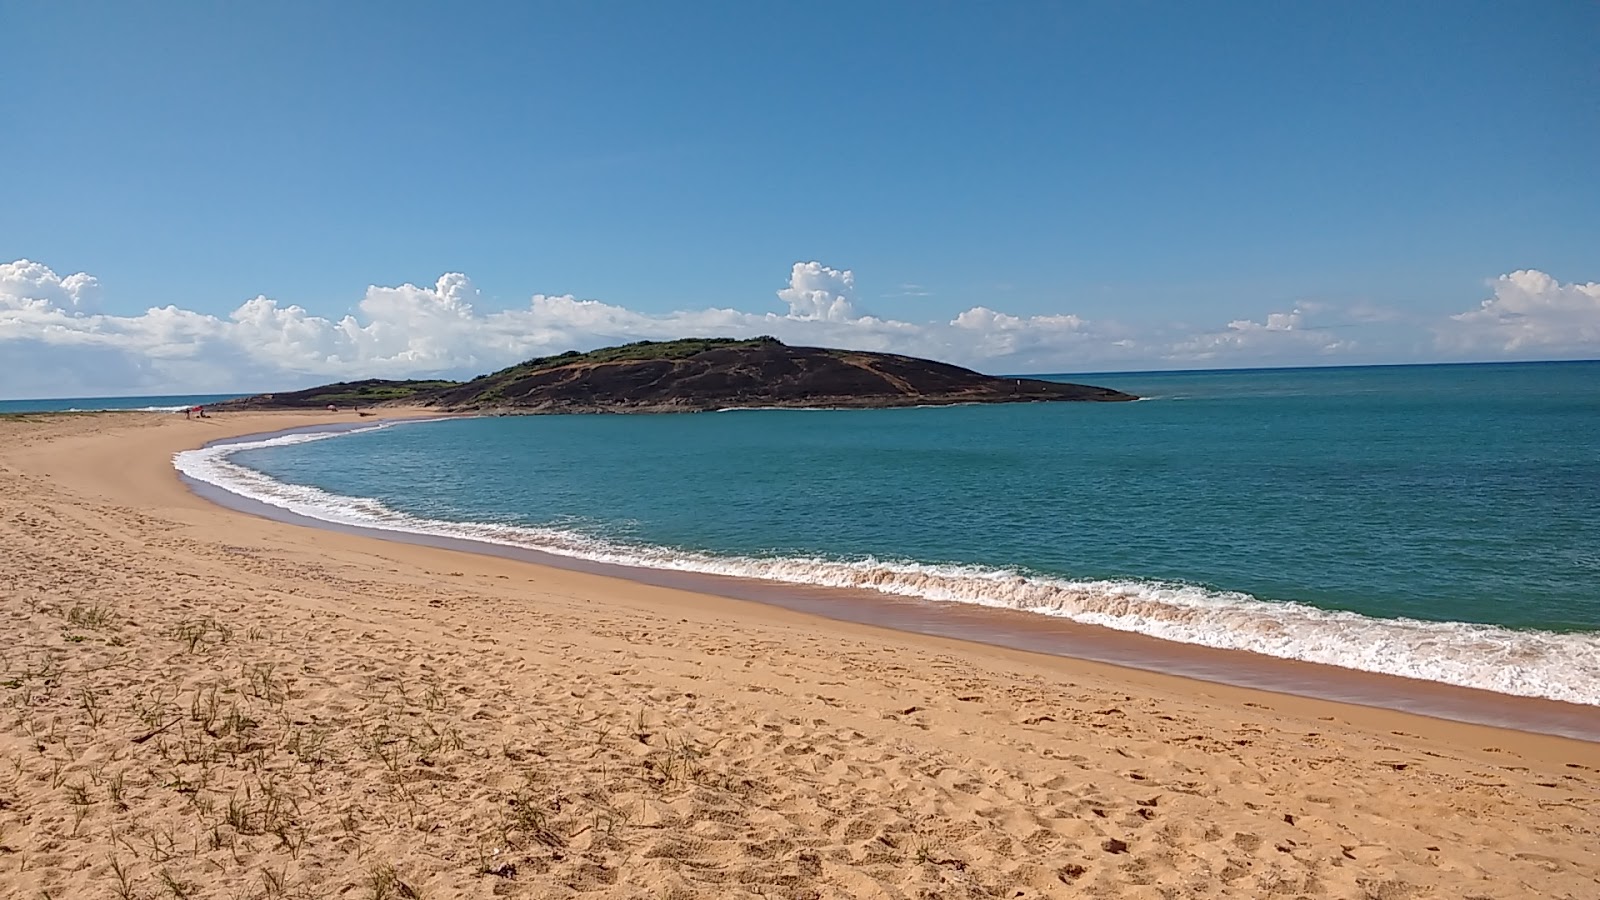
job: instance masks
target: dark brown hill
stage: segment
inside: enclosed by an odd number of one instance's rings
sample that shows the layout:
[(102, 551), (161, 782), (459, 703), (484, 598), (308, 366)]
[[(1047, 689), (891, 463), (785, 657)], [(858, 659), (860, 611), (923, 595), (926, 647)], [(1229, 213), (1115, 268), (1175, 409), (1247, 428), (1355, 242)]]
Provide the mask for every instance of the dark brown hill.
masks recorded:
[(1137, 397), (1105, 388), (1030, 379), (993, 377), (953, 365), (894, 354), (789, 346), (770, 337), (751, 340), (697, 339), (667, 342), (646, 342), (536, 359), (463, 383), (417, 382), (360, 382), (234, 401), (248, 407), (346, 405), (356, 398), (365, 405), (381, 402), (431, 406), (453, 411), (537, 413), (705, 411), (731, 407), (829, 407), (862, 408), (969, 403), (1057, 401), (1127, 401)]

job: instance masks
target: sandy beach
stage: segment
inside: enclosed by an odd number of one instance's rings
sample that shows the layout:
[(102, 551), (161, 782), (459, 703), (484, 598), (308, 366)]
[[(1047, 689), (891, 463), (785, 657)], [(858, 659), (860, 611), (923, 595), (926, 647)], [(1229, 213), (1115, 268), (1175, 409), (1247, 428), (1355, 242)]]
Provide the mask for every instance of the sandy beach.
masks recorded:
[(824, 619), (791, 610), (505, 559), (291, 525), (229, 511), (190, 493), (170, 466), (172, 453), (225, 437), (353, 418), (353, 414), (220, 414), (207, 419), (131, 413), (0, 417), (0, 897), (438, 898), (445, 897), (1101, 897), (1600, 898), (1600, 744), (1257, 691)]

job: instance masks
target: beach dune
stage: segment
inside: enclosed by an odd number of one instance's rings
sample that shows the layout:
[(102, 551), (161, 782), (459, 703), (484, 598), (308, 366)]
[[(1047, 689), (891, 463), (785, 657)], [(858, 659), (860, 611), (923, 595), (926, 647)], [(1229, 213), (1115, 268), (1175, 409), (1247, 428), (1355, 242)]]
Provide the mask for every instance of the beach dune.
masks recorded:
[(215, 439), (351, 417), (319, 412), (219, 414), (204, 420), (144, 413), (0, 417), (0, 897), (438, 898), (443, 897), (1260, 897), (1600, 898), (1600, 745), (1248, 690), (821, 619), (780, 609), (521, 562), (290, 525), (225, 510), (190, 493), (171, 468), (172, 453)]

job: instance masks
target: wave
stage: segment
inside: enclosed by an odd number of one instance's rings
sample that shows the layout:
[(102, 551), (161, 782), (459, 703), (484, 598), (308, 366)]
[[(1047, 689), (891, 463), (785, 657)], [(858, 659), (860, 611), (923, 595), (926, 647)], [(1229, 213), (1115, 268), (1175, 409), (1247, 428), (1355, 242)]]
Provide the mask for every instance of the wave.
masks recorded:
[(900, 406), (878, 407), (846, 406), (790, 406), (778, 405), (734, 406), (719, 408), (713, 411), (718, 413), (786, 411), (801, 412), (821, 411), (836, 412), (864, 412), (881, 411), (887, 409), (941, 409), (985, 405), (974, 401), (952, 403), (931, 403)]
[(194, 405), (178, 405), (173, 406), (113, 407), (69, 407), (57, 410), (61, 412), (74, 413), (121, 412), (180, 412), (186, 409), (192, 409)]
[(814, 411), (844, 411), (845, 407), (815, 406), (782, 406), (770, 405), (768, 406), (735, 406), (716, 409), (715, 412), (720, 413), (764, 411), (793, 411), (797, 412)]
[(81, 401), (18, 401), (14, 402), (0, 401), (0, 412), (37, 413), (95, 413), (118, 412), (171, 413), (179, 412), (199, 406), (209, 407), (217, 401), (205, 401), (177, 404), (118, 405), (114, 402), (107, 404), (95, 404), (85, 405)]
[(893, 595), (1030, 612), (1173, 641), (1488, 690), (1505, 694), (1600, 706), (1600, 635), (1511, 629), (1483, 624), (1378, 618), (1180, 583), (1136, 580), (1074, 580), (1012, 569), (862, 558), (724, 556), (667, 547), (618, 543), (564, 529), (428, 519), (400, 512), (375, 499), (339, 495), (315, 487), (282, 482), (230, 460), (239, 451), (289, 445), (392, 427), (393, 422), (340, 431), (286, 434), (176, 453), (174, 467), (190, 478), (281, 509), (328, 523), (513, 546), (609, 564), (762, 579), (783, 583), (870, 590)]

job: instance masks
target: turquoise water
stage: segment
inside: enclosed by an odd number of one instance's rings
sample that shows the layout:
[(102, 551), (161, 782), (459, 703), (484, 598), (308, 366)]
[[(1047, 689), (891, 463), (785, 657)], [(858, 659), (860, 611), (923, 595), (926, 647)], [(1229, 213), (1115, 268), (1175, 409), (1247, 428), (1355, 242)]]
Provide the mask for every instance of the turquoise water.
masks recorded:
[(1076, 376), (1151, 398), (1132, 404), (1042, 404), (861, 411), (749, 411), (667, 416), (559, 416), (454, 420), (214, 453), (197, 476), (321, 518), (519, 543), (596, 559), (883, 590), (933, 600), (1017, 608), (1179, 640), (1561, 699), (1600, 703), (1600, 362)]
[(198, 405), (208, 405), (241, 396), (237, 394), (207, 394), (203, 395), (162, 395), (121, 397), (29, 399), (13, 400), (0, 400), (0, 414), (15, 413), (66, 411), (178, 411)]

